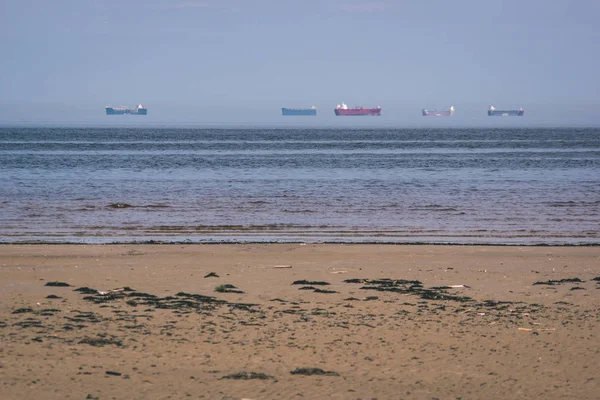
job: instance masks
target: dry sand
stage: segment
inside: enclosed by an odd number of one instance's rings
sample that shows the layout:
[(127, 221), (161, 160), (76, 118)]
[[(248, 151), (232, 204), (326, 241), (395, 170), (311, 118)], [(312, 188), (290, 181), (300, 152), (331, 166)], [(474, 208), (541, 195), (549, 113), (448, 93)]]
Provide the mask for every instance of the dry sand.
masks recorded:
[[(0, 399), (374, 399), (540, 399), (597, 399), (600, 395), (600, 282), (592, 279), (600, 275), (600, 247), (536, 247), (243, 244), (230, 245), (0, 245)], [(538, 285), (534, 282), (574, 278), (584, 281)], [(214, 292), (217, 285), (234, 285), (228, 292)], [(63, 282), (72, 286), (44, 286), (52, 282)], [(302, 280), (330, 285), (291, 283)], [(451, 285), (465, 286), (445, 289), (431, 288)], [(212, 271), (219, 277), (204, 277)], [(74, 290), (87, 287), (86, 294)]]

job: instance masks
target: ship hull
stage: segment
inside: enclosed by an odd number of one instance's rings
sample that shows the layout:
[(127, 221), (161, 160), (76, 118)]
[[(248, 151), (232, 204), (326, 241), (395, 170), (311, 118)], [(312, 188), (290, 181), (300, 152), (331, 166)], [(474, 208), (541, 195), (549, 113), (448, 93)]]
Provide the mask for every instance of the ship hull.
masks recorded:
[(317, 110), (315, 109), (298, 109), (282, 108), (282, 115), (285, 116), (316, 116), (317, 114)]
[(115, 109), (107, 106), (106, 111), (106, 115), (147, 115), (147, 109)]
[(453, 112), (447, 111), (440, 112), (434, 111), (425, 111), (425, 109), (422, 113), (423, 116), (432, 117), (448, 117), (453, 116)]
[(524, 114), (524, 110), (488, 110), (488, 116), (523, 116)]
[(336, 116), (380, 116), (381, 112), (381, 108), (363, 109), (365, 108), (356, 108), (354, 109), (335, 109), (334, 111)]

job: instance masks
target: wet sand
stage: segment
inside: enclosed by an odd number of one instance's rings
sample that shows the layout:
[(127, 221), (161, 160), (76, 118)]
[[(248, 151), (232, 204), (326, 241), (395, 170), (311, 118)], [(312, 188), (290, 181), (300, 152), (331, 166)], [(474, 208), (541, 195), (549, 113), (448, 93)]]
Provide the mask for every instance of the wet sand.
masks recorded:
[(330, 399), (507, 399), (597, 399), (600, 388), (600, 247), (540, 247), (240, 244), (234, 245), (0, 245), (0, 397), (4, 399)]

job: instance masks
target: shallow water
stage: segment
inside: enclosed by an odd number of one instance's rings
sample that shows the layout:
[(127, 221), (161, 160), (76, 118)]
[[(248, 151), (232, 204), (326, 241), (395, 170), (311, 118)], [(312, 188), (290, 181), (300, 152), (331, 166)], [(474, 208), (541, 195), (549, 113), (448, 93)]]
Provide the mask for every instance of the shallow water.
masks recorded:
[(149, 129), (1, 128), (0, 133), (0, 242), (82, 242), (89, 243), (151, 241), (341, 241), (346, 242), (552, 244), (600, 243), (600, 129), (194, 129)]

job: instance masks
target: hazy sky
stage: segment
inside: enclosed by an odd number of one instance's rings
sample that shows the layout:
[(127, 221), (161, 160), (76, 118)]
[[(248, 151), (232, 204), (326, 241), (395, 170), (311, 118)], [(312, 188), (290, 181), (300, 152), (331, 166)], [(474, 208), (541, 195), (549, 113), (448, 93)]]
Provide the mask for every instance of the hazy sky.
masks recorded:
[[(34, 0), (0, 0), (0, 123), (48, 121), (103, 123), (117, 121), (184, 123), (295, 123), (300, 119), (280, 117), (281, 106), (317, 106), (319, 115), (309, 123), (330, 125), (350, 123), (334, 116), (333, 107), (343, 101), (349, 105), (382, 106), (382, 117), (354, 123), (409, 125), (442, 123), (484, 125), (541, 123), (560, 125), (578, 124), (600, 125), (600, 3), (596, 0), (426, 0)], [(104, 106), (146, 104), (150, 114), (146, 117), (105, 117)], [(488, 118), (485, 110), (492, 104), (499, 108), (526, 108), (524, 118)], [(419, 111), (422, 107), (443, 109), (452, 105), (457, 109), (454, 119), (440, 118), (425, 122)]]

